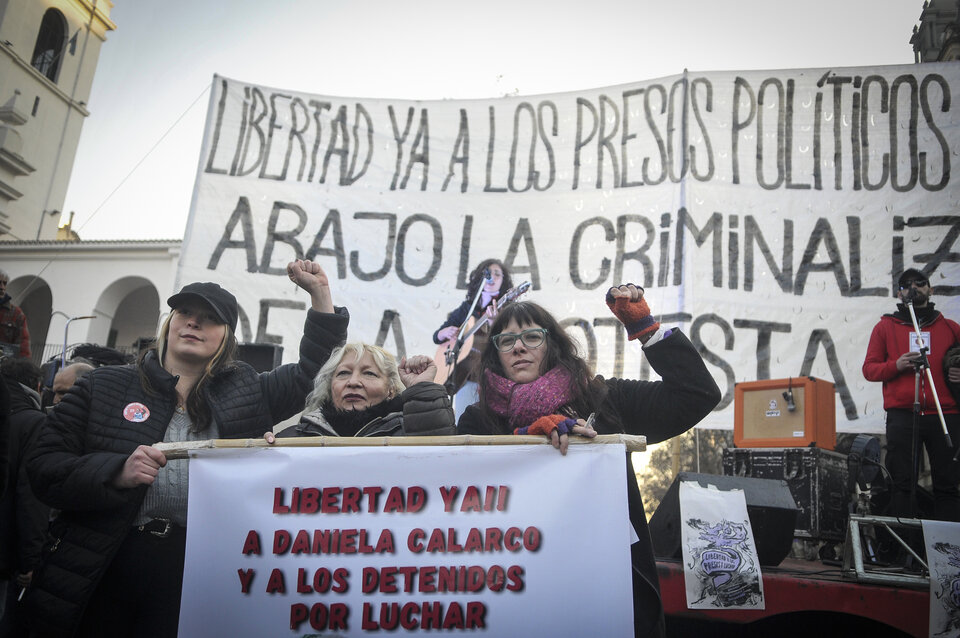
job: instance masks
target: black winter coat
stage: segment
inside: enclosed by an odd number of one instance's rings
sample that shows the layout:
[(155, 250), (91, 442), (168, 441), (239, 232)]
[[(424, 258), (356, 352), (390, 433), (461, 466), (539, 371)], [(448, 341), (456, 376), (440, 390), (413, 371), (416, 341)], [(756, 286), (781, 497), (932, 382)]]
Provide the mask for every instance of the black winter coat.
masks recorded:
[(4, 494), (7, 486), (8, 468), (8, 436), (10, 411), (10, 398), (8, 389), (5, 383), (0, 383), (0, 497)]
[[(44, 561), (26, 599), (33, 629), (46, 636), (72, 636), (86, 605), (134, 521), (148, 487), (117, 489), (111, 483), (138, 445), (150, 445), (162, 441), (176, 406), (176, 378), (165, 371), (153, 352), (141, 364), (156, 394), (145, 392), (136, 366), (108, 366), (96, 369), (80, 379), (48, 417), (28, 469), (36, 494), (48, 504), (62, 510), (51, 526), (51, 539), (44, 551)], [(309, 310), (300, 345), (300, 362), (259, 374), (247, 363), (239, 362), (210, 383), (205, 397), (222, 438), (259, 437), (283, 420), (302, 410), (314, 376), (329, 356), (332, 348), (345, 340), (349, 314), (341, 307), (334, 315)], [(149, 416), (139, 422), (124, 414), (136, 403), (146, 407)]]
[[(430, 382), (420, 382), (408, 388), (398, 396), (388, 400), (389, 413), (373, 420), (358, 431), (356, 437), (381, 436), (444, 436), (457, 434), (454, 424), (454, 414), (450, 398), (443, 386)], [(319, 409), (303, 416), (298, 424), (278, 433), (278, 437), (309, 436), (341, 436), (337, 431), (335, 425), (326, 421)]]
[[(596, 411), (595, 429), (601, 434), (623, 433), (646, 436), (648, 444), (660, 442), (689, 430), (707, 415), (721, 400), (720, 390), (696, 349), (683, 333), (674, 329), (671, 335), (644, 349), (645, 356), (663, 381), (642, 381), (597, 377), (606, 387), (606, 393)], [(627, 490), (629, 515), (639, 538), (631, 548), (633, 572), (634, 624), (636, 636), (664, 635), (664, 621), (654, 554), (642, 501), (629, 453), (627, 459)], [(485, 423), (477, 405), (467, 407), (458, 424), (458, 434), (507, 434), (512, 431), (505, 417), (493, 424)], [(578, 414), (577, 417), (586, 419), (589, 414)]]
[(39, 394), (11, 380), (5, 380), (10, 396), (8, 490), (0, 500), (0, 578), (11, 578), (35, 569), (39, 562), (42, 547), (47, 532), (50, 509), (35, 497), (29, 483), (25, 462), (35, 443), (45, 418), (44, 412), (40, 409)]

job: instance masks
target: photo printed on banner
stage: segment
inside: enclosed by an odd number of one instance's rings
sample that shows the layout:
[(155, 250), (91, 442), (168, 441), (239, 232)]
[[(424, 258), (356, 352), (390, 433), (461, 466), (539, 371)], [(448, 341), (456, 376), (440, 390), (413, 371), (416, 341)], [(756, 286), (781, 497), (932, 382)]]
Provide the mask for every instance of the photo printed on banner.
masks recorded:
[(764, 609), (763, 584), (755, 542), (747, 511), (743, 490), (721, 491), (713, 487), (705, 488), (692, 481), (683, 481), (680, 486), (681, 536), (687, 605), (691, 609)]
[(930, 579), (930, 612), (929, 635), (933, 637), (960, 636), (960, 523), (923, 520), (922, 522)]

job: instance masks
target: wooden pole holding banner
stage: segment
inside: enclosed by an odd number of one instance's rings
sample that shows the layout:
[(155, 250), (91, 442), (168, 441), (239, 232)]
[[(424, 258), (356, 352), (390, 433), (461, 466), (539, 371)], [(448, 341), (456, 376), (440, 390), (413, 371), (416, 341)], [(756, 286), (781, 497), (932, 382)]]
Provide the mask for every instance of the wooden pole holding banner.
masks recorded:
[[(550, 445), (550, 440), (543, 436), (531, 435), (453, 435), (451, 436), (345, 437), (313, 436), (285, 438), (277, 438), (273, 444), (267, 443), (263, 438), (249, 439), (219, 439), (185, 442), (156, 443), (153, 447), (164, 453), (167, 459), (187, 459), (191, 453), (198, 450), (250, 448), (317, 447), (387, 447), (489, 445)], [(569, 439), (571, 445), (612, 444), (624, 444), (628, 452), (638, 452), (646, 450), (646, 437), (637, 435), (617, 434), (605, 434), (591, 439), (573, 435)]]

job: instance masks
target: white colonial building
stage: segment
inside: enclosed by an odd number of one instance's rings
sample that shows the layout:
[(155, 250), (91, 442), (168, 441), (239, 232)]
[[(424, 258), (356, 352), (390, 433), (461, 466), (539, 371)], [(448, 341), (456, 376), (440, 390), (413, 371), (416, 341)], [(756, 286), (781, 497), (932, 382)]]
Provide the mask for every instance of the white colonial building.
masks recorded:
[(181, 240), (146, 240), (142, 241), (50, 241), (0, 242), (3, 267), (12, 278), (7, 290), (27, 316), (34, 361), (42, 362), (60, 354), (65, 345), (87, 342), (110, 346), (128, 352), (134, 350), (139, 340), (154, 336), (160, 319), (168, 311), (164, 300), (172, 292)]
[(108, 31), (116, 28), (108, 17), (113, 4), (107, 0), (0, 0), (0, 231), (17, 240), (55, 239), (83, 122), (89, 114), (86, 108), (101, 47)]
[(65, 344), (91, 342), (126, 350), (135, 347), (139, 339), (152, 337), (167, 307), (163, 302), (173, 287), (181, 240), (113, 241), (82, 241), (70, 230), (71, 219), (58, 228), (83, 122), (89, 113), (86, 108), (102, 45), (116, 25), (110, 20), (111, 0), (0, 0), (0, 266), (12, 277), (8, 291), (27, 316), (34, 360), (41, 362), (60, 354)]

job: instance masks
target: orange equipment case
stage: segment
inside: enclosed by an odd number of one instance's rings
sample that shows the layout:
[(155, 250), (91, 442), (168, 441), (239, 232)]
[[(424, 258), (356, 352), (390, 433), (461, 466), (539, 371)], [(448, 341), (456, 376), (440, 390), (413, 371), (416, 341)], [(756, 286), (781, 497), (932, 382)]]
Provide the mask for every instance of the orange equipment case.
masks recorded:
[[(736, 447), (803, 447), (812, 446), (833, 451), (836, 445), (835, 387), (831, 382), (811, 377), (788, 378), (736, 383), (735, 388), (735, 409), (734, 442)], [(789, 409), (788, 397), (792, 392), (794, 410)]]

